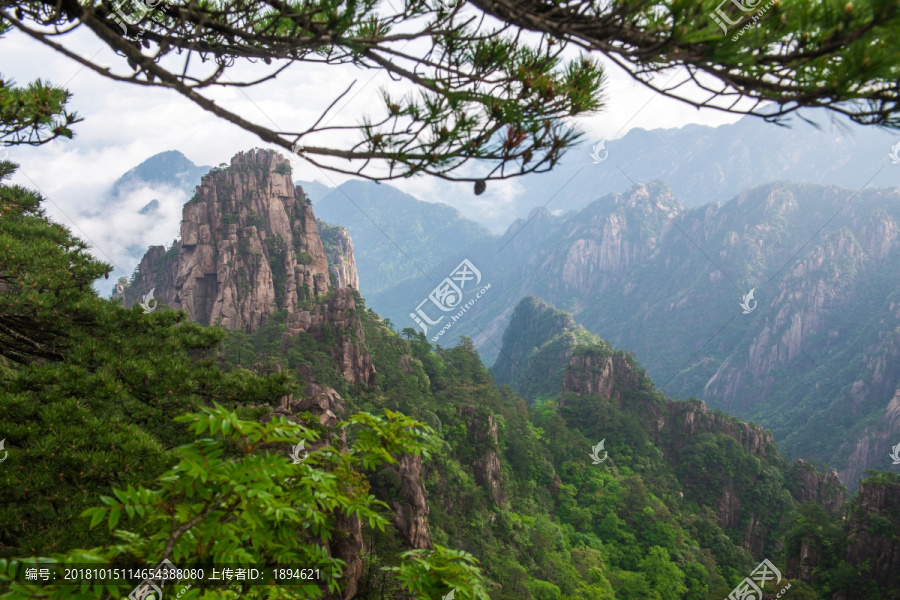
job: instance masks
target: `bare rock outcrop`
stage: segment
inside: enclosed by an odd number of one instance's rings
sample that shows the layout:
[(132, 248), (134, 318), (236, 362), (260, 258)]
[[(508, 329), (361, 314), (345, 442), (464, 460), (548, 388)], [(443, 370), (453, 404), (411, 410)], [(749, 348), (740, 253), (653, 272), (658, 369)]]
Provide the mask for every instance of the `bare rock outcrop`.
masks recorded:
[(318, 228), (323, 242), (330, 267), (331, 273), (335, 276), (338, 288), (349, 287), (355, 290), (359, 291), (359, 283), (353, 243), (348, 231), (342, 227), (329, 225), (318, 219)]
[[(565, 375), (563, 392), (581, 395), (597, 395), (617, 401), (621, 400), (622, 391), (626, 389), (633, 389), (640, 384), (641, 377), (637, 369), (630, 365), (625, 355), (620, 353), (613, 354), (588, 352), (582, 352), (571, 357)], [(559, 404), (563, 405), (565, 401), (561, 399)]]
[(337, 334), (339, 340), (331, 346), (331, 353), (339, 372), (352, 383), (375, 384), (375, 369), (370, 355), (365, 345), (365, 338), (360, 319), (356, 312), (356, 304), (353, 293), (350, 288), (344, 287), (336, 290), (325, 303), (319, 304), (309, 313), (304, 312), (295, 317), (289, 318), (289, 325), (307, 332), (321, 342), (333, 334)]
[[(856, 567), (868, 562), (868, 575), (884, 590), (900, 590), (900, 545), (896, 533), (900, 528), (900, 483), (861, 483), (858, 494), (849, 511), (848, 530), (847, 563)], [(864, 590), (856, 590), (848, 596), (848, 600), (864, 600)]]
[[(721, 414), (709, 411), (705, 402), (695, 400), (690, 402), (678, 401), (667, 401), (665, 410), (659, 412), (656, 416), (657, 441), (671, 440), (663, 449), (667, 456), (674, 456), (694, 438), (701, 433), (710, 432), (723, 433), (733, 438), (752, 455), (767, 455), (774, 447), (774, 438), (771, 432), (759, 427)], [(645, 414), (657, 414), (652, 409), (646, 408)]]
[(186, 310), (192, 320), (205, 324), (219, 323), (229, 329), (255, 330), (278, 310), (295, 311), (302, 300), (326, 294), (329, 290), (328, 264), (311, 206), (301, 188), (292, 184), (289, 165), (284, 157), (272, 151), (253, 150), (233, 156), (230, 167), (213, 170), (203, 178), (193, 198), (184, 206), (180, 240), (168, 252), (160, 247), (151, 248), (138, 266), (138, 277), (125, 293), (127, 306), (155, 288), (155, 296), (173, 308)]
[(791, 467), (788, 473), (791, 483), (791, 491), (796, 500), (800, 502), (814, 502), (820, 504), (832, 515), (837, 515), (845, 502), (846, 488), (836, 470), (832, 469), (824, 473), (818, 471), (805, 461), (798, 458)]
[(392, 502), (395, 515), (394, 522), (402, 537), (412, 548), (421, 549), (430, 547), (431, 542), (427, 518), (430, 511), (423, 482), (421, 457), (404, 454), (399, 458), (399, 464), (389, 466), (400, 479), (399, 499)]
[(475, 458), (472, 464), (473, 472), (476, 483), (487, 490), (495, 502), (499, 504), (506, 503), (508, 499), (503, 486), (502, 476), (498, 453), (498, 426), (493, 415), (481, 415), (475, 406), (462, 406), (457, 408), (460, 416), (467, 420), (471, 447), (477, 449), (479, 453)]

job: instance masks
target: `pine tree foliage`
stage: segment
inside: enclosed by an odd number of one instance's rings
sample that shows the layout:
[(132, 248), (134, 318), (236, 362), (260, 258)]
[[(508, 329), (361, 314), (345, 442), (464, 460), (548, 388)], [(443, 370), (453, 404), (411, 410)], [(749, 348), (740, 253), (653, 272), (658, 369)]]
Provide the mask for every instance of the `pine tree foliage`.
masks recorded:
[(666, 96), (692, 104), (738, 114), (755, 114), (776, 122), (802, 107), (823, 107), (848, 116), (857, 123), (900, 127), (898, 104), (900, 100), (900, 6), (892, 0), (678, 0), (663, 2), (572, 0), (470, 0), (478, 8), (506, 22), (568, 41), (585, 50), (600, 52), (631, 74), (635, 80)]
[[(678, 100), (740, 114), (751, 113), (777, 119), (801, 107), (823, 106), (864, 123), (897, 127), (900, 9), (893, 0), (815, 0), (671, 1), (458, 0), (411, 0), (404, 2), (309, 0), (276, 3), (201, 1), (53, 2), (46, 0), (0, 2), (2, 19), (38, 41), (112, 80), (173, 89), (204, 109), (321, 168), (379, 181), (422, 174), (475, 183), (476, 194), (484, 190), (485, 181), (550, 170), (579, 136), (566, 119), (603, 108), (604, 71), (591, 53), (602, 53), (644, 85)], [(344, 104), (360, 91), (356, 84), (325, 101), (315, 122), (284, 127), (258, 123), (214, 101), (206, 91), (216, 87), (248, 87), (274, 79), (295, 64), (351, 65), (374, 74), (382, 69), (403, 86), (384, 87), (382, 104), (358, 122), (339, 117)], [(86, 28), (123, 59), (111, 67), (81, 56), (64, 34)], [(354, 133), (338, 144), (327, 134), (343, 131)], [(481, 174), (461, 167), (475, 163), (487, 168)]]
[[(72, 139), (73, 133), (70, 127), (81, 120), (76, 113), (67, 111), (66, 106), (71, 98), (71, 93), (64, 89), (39, 80), (32, 82), (23, 88), (16, 85), (14, 81), (0, 78), (0, 146), (10, 146), (22, 144), (33, 145), (40, 145), (59, 137)], [(0, 19), (0, 38), (11, 29), (12, 25)]]

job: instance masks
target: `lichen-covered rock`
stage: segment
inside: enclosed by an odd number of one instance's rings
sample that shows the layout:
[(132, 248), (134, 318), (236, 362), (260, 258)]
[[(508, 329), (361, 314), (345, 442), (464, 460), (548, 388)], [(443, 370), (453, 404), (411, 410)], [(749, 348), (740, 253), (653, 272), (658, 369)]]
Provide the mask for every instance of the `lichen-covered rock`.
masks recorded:
[(458, 411), (459, 415), (467, 421), (471, 447), (479, 451), (472, 464), (473, 473), (476, 483), (486, 489), (497, 504), (507, 503), (507, 495), (503, 487), (501, 468), (498, 455), (498, 427), (494, 416), (480, 414), (475, 406), (459, 406)]
[(329, 225), (318, 219), (318, 229), (324, 245), (331, 271), (335, 276), (338, 288), (349, 287), (355, 290), (359, 291), (359, 283), (353, 243), (348, 231), (342, 227)]
[(328, 263), (312, 210), (301, 188), (293, 185), (286, 159), (273, 151), (252, 150), (233, 156), (230, 167), (213, 170), (203, 178), (193, 199), (184, 206), (180, 240), (168, 251), (160, 247), (151, 248), (140, 263), (134, 284), (125, 291), (126, 305), (131, 305), (155, 287), (155, 296), (173, 308), (186, 310), (192, 320), (205, 324), (220, 324), (229, 329), (255, 330), (277, 310), (296, 311), (301, 300), (329, 293)]
[[(872, 483), (861, 483), (858, 494), (850, 508), (848, 522), (847, 563), (858, 567), (868, 562), (868, 576), (872, 578), (882, 590), (900, 590), (900, 545), (897, 534), (900, 529), (900, 483)], [(856, 590), (848, 595), (847, 600), (863, 600), (869, 597), (864, 595), (864, 590)]]
[(399, 499), (394, 499), (393, 506), (395, 515), (394, 522), (403, 538), (412, 548), (421, 549), (428, 548), (431, 543), (427, 517), (430, 511), (423, 482), (421, 456), (400, 455), (399, 464), (388, 467), (398, 475), (400, 480)]
[[(356, 304), (351, 288), (344, 287), (336, 290), (325, 303), (317, 305), (309, 315), (309, 324), (305, 331), (320, 341), (329, 336), (329, 331), (339, 333), (339, 341), (330, 348), (338, 370), (351, 382), (356, 383), (361, 382), (371, 384), (375, 383), (375, 369), (370, 355), (365, 345), (365, 339), (360, 319), (356, 312)], [(302, 317), (302, 322), (306, 324), (306, 317)]]

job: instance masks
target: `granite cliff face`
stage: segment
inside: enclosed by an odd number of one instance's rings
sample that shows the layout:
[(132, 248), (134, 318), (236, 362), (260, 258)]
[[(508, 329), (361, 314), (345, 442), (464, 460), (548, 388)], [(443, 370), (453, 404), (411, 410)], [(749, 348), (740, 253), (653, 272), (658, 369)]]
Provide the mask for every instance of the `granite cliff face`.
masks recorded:
[(501, 504), (507, 502), (507, 494), (504, 490), (498, 453), (498, 427), (493, 414), (480, 414), (475, 406), (460, 406), (457, 411), (467, 424), (472, 448), (477, 449), (477, 454), (472, 464), (473, 473), (476, 483), (486, 489), (495, 503)]
[[(227, 169), (214, 169), (202, 179), (194, 198), (184, 207), (180, 239), (167, 250), (160, 246), (151, 247), (142, 260), (133, 283), (123, 289), (126, 305), (131, 305), (153, 290), (156, 298), (175, 309), (184, 309), (194, 321), (253, 332), (277, 311), (287, 311), (284, 337), (306, 332), (319, 341), (336, 334), (331, 352), (340, 372), (350, 382), (374, 383), (375, 370), (367, 350), (352, 290), (358, 287), (352, 243), (346, 231), (327, 226), (330, 254), (337, 267), (331, 266), (309, 201), (301, 188), (292, 184), (288, 160), (273, 151), (254, 150), (236, 155)], [(330, 283), (329, 268), (334, 268), (337, 288)], [(309, 302), (318, 297), (322, 302)]]
[[(880, 482), (862, 483), (857, 497), (851, 506), (847, 527), (848, 533), (847, 562), (852, 565), (868, 564), (869, 575), (885, 590), (900, 590), (900, 544), (896, 535), (900, 528), (900, 483)], [(867, 591), (860, 589), (857, 593), (848, 595), (847, 600), (868, 600)]]
[(299, 310), (289, 314), (285, 323), (285, 331), (282, 335), (283, 346), (292, 337), (296, 337), (302, 332), (308, 333), (320, 342), (331, 338), (331, 355), (339, 372), (351, 383), (374, 384), (375, 372), (371, 357), (365, 345), (365, 338), (361, 323), (356, 311), (356, 304), (353, 294), (348, 287), (336, 289), (324, 302), (315, 304), (310, 310)]
[(317, 222), (319, 231), (326, 253), (331, 272), (335, 276), (337, 287), (349, 287), (359, 292), (359, 282), (353, 242), (348, 231), (342, 227), (331, 226), (319, 219)]
[[(900, 418), (890, 406), (900, 387), (900, 285), (894, 274), (900, 270), (900, 190), (867, 190), (859, 194), (839, 187), (777, 182), (744, 192), (726, 202), (684, 210), (663, 183), (655, 182), (601, 198), (579, 212), (555, 216), (540, 210), (514, 224), (494, 248), (466, 255), (485, 272), (502, 296), (472, 307), (479, 329), (460, 327), (459, 335), (470, 335), (487, 358), (496, 355), (495, 374), (504, 383), (514, 363), (524, 371), (535, 367), (527, 355), (539, 345), (522, 338), (514, 348), (515, 363), (497, 351), (494, 342), (518, 318), (514, 309), (522, 298), (535, 294), (571, 313), (583, 328), (640, 357), (650, 375), (672, 395), (701, 398), (711, 406), (771, 428), (784, 451), (833, 465), (852, 488), (867, 468), (880, 467), (886, 444), (900, 435)], [(750, 312), (744, 314), (739, 303), (751, 289), (755, 294)], [(533, 398), (531, 387), (523, 382), (517, 391)]]
[(687, 401), (669, 399), (656, 390), (644, 371), (631, 356), (614, 348), (577, 325), (572, 317), (533, 297), (522, 300), (504, 337), (503, 355), (522, 366), (513, 372), (510, 384), (517, 392), (526, 387), (533, 372), (562, 372), (555, 391), (543, 390), (551, 396), (558, 395), (559, 411), (571, 415), (572, 423), (604, 423), (613, 428), (626, 416), (609, 422), (609, 412), (629, 415), (628, 419), (640, 428), (648, 443), (658, 448), (663, 458), (678, 471), (685, 495), (693, 501), (706, 505), (716, 515), (718, 524), (756, 557), (770, 550), (775, 527), (769, 515), (759, 508), (759, 489), (772, 485), (764, 469), (746, 478), (724, 477), (711, 483), (703, 463), (697, 457), (729, 455), (729, 460), (746, 460), (757, 465), (769, 462), (785, 471), (784, 490), (798, 502), (809, 501), (819, 504), (834, 516), (843, 506), (846, 489), (835, 470), (821, 472), (801, 460), (789, 465), (778, 457), (772, 432), (708, 408), (705, 402), (694, 399)]
[(220, 324), (228, 329), (256, 330), (270, 315), (279, 310), (294, 312), (301, 301), (327, 294), (330, 288), (327, 259), (312, 210), (302, 189), (292, 184), (289, 163), (280, 155), (271, 151), (252, 150), (235, 156), (227, 169), (214, 169), (204, 177), (194, 197), (184, 206), (180, 241), (167, 251), (161, 247), (152, 247), (139, 264), (137, 277), (125, 294), (126, 305), (130, 305), (155, 288), (155, 297), (173, 308), (186, 310), (192, 319), (203, 324)]
[(589, 351), (583, 351), (571, 357), (565, 375), (563, 392), (581, 395), (598, 395), (621, 403), (623, 389), (634, 389), (639, 385), (641, 377), (624, 355), (611, 355), (604, 351), (597, 352)]
[(799, 501), (810, 501), (821, 505), (832, 515), (838, 515), (846, 500), (846, 489), (837, 471), (832, 469), (824, 473), (818, 471), (807, 462), (801, 459), (796, 459), (789, 473), (793, 488), (793, 495)]
[[(129, 306), (151, 292), (162, 303), (186, 311), (193, 321), (253, 333), (277, 312), (285, 312), (282, 350), (295, 338), (305, 333), (328, 348), (337, 371), (351, 384), (374, 385), (376, 376), (354, 297), (358, 284), (352, 242), (345, 230), (325, 226), (329, 252), (324, 247), (312, 209), (301, 187), (293, 185), (288, 161), (272, 151), (254, 150), (234, 156), (229, 167), (210, 171), (203, 179), (193, 199), (184, 208), (180, 239), (167, 250), (160, 246), (149, 248), (131, 285), (120, 285), (115, 288)], [(301, 413), (311, 414), (323, 427), (332, 428), (346, 415), (346, 402), (334, 388), (319, 383), (310, 366), (302, 363), (296, 373), (306, 384), (301, 393), (282, 397), (269, 415), (298, 420)], [(341, 599), (348, 600), (356, 594), (363, 571), (363, 528), (357, 516), (335, 513), (335, 523), (342, 533), (326, 547), (331, 555), (346, 561)], [(426, 547), (430, 542), (427, 531), (427, 503), (413, 516), (398, 506), (397, 524), (413, 547)], [(405, 475), (411, 489), (418, 485), (419, 468), (407, 461)], [(310, 444), (310, 451), (336, 437), (330, 432), (317, 444)], [(346, 434), (342, 431), (336, 446), (347, 448)]]

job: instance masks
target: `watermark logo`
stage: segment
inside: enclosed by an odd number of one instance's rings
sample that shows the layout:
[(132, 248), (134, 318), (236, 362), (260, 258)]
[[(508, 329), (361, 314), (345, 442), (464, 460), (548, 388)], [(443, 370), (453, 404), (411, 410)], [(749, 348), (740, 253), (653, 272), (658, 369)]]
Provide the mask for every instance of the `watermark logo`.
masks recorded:
[[(305, 450), (305, 440), (301, 440), (299, 443), (292, 448), (291, 457), (293, 464), (301, 464), (308, 456), (308, 451)], [(301, 451), (303, 454), (302, 459), (300, 456)]]
[[(758, 302), (754, 300), (754, 296), (755, 288), (752, 288), (747, 294), (742, 297), (742, 300), (739, 304), (743, 310), (743, 314), (748, 314), (752, 312), (757, 308)], [(752, 306), (750, 304), (752, 301)]]
[[(768, 581), (774, 580), (774, 586), (781, 582), (782, 576), (780, 572), (768, 559), (764, 559), (754, 570), (749, 577), (745, 578), (729, 595), (727, 600), (762, 600), (763, 596), (762, 589)], [(790, 583), (777, 594), (776, 598), (780, 598), (790, 587)]]
[(439, 333), (432, 338), (434, 342), (455, 323), (491, 287), (489, 283), (476, 293), (475, 297), (460, 307), (465, 289), (470, 290), (480, 284), (482, 277), (480, 270), (468, 259), (464, 259), (416, 308), (414, 312), (410, 312), (410, 316), (422, 329), (427, 336), (428, 330), (428, 325), (438, 325), (448, 315), (443, 315), (433, 320), (422, 306), (431, 301), (432, 305), (443, 312), (450, 312), (459, 309), (458, 314), (450, 316), (450, 321), (443, 326)]
[(442, 9), (450, 12), (462, 4), (464, 0), (433, 0), (432, 4), (434, 8), (439, 10)]
[(593, 146), (592, 151), (590, 155), (593, 160), (593, 164), (599, 164), (605, 161), (608, 157), (608, 152), (605, 148), (605, 140), (602, 140)]
[[(175, 565), (165, 558), (153, 571), (154, 577), (145, 579), (128, 595), (129, 600), (162, 600), (162, 590), (160, 586), (165, 586), (168, 576), (176, 570)], [(160, 585), (155, 582), (160, 579)]]
[[(776, 0), (772, 0), (766, 5), (762, 7), (759, 6), (762, 0), (724, 0), (719, 5), (714, 13), (710, 13), (710, 17), (720, 26), (726, 35), (728, 32), (728, 27), (736, 25), (744, 19), (747, 13), (757, 11), (749, 23), (745, 24), (743, 28), (734, 36), (732, 37), (732, 41), (736, 41), (750, 28), (754, 26), (758, 26), (758, 22), (776, 2)], [(723, 8), (729, 2), (739, 9), (743, 14), (739, 15), (736, 20), (731, 20)]]
[(288, 159), (292, 162), (299, 162), (302, 156), (302, 153), (305, 152), (305, 148), (301, 141), (298, 140), (292, 145), (290, 158)]
[(729, 28), (725, 25), (732, 26), (738, 24), (743, 17), (743, 15), (735, 21), (731, 20), (723, 9), (724, 5), (731, 3), (744, 13), (748, 13), (756, 10), (761, 0), (724, 0), (718, 6), (715, 12), (710, 13), (710, 17), (723, 29), (723, 32), (727, 34)]
[[(608, 452), (604, 448), (605, 442), (605, 438), (596, 445), (592, 447), (592, 451), (589, 456), (593, 459), (593, 464), (599, 464), (605, 461), (608, 457)], [(604, 450), (604, 457), (602, 458), (599, 457), (599, 452)]]
[[(6, 440), (5, 438), (2, 440), (0, 440), (0, 451), (3, 451), (3, 456), (4, 457), (0, 458), (0, 462), (2, 462), (6, 460), (8, 456), (8, 452), (9, 451), (5, 450), (5, 444)], [(897, 446), (900, 447), (900, 445)]]
[[(145, 17), (150, 12), (158, 6), (163, 0), (159, 0), (121, 0), (112, 7), (114, 11), (109, 17), (121, 27), (123, 36), (130, 41), (140, 41), (146, 32), (143, 27), (137, 27), (136, 33), (131, 35), (129, 33), (128, 25), (137, 26)], [(132, 10), (122, 10), (129, 4), (133, 5)]]
[[(900, 443), (896, 444), (898, 445), (892, 447), (892, 453), (888, 456), (893, 460), (892, 465), (900, 465)], [(2, 448), (2, 443), (0, 443), (0, 448)]]
[(139, 304), (142, 307), (144, 314), (148, 314), (154, 311), (157, 307), (158, 302), (154, 298), (153, 293), (154, 295), (155, 288), (152, 288), (149, 293), (144, 296), (142, 300)]
[(455, 596), (455, 588), (454, 588), (447, 594), (443, 596), (442, 595), (442, 600), (454, 600)]
[(892, 164), (900, 164), (900, 142), (897, 142), (892, 148), (889, 154), (890, 159), (891, 157)]

